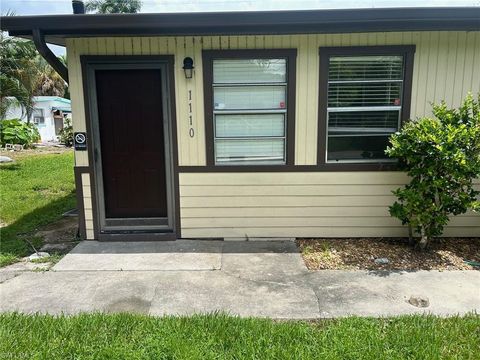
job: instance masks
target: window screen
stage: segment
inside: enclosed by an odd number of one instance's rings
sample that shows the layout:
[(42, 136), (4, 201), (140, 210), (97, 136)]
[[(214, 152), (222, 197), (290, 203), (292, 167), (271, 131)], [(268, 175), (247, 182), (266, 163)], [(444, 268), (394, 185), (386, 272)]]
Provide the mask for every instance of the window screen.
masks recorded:
[(220, 59), (213, 61), (213, 111), (215, 164), (220, 165), (265, 164), (286, 164), (286, 133), (287, 101), (287, 59)]
[(43, 109), (34, 109), (32, 114), (33, 116), (33, 120), (34, 124), (39, 125), (43, 125), (45, 124), (44, 111)]
[(403, 101), (402, 97), (404, 81), (404, 56), (390, 55), (366, 55), (364, 56), (330, 56), (328, 72), (327, 109), (327, 162), (348, 161), (375, 161), (387, 159), (384, 152), (388, 144), (389, 136), (399, 129)]

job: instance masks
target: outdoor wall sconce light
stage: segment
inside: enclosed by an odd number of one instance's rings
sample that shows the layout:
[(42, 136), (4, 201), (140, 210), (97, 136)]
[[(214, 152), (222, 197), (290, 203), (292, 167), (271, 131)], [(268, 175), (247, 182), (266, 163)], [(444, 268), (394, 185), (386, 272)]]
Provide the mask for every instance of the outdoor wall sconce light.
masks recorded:
[(185, 74), (185, 78), (187, 79), (191, 79), (193, 75), (193, 70), (194, 68), (193, 63), (193, 59), (190, 57), (186, 57), (183, 61), (183, 67)]

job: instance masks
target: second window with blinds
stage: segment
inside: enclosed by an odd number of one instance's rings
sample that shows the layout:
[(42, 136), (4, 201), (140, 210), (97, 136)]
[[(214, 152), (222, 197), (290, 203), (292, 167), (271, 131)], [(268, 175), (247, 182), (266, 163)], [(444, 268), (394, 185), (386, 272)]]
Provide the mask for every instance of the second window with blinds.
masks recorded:
[(319, 150), (319, 161), (325, 163), (367, 163), (393, 161), (386, 156), (385, 151), (389, 143), (390, 135), (398, 131), (402, 123), (409, 118), (411, 85), (413, 62), (414, 46), (375, 46), (365, 47), (320, 48), (320, 98), (319, 115), (320, 119)]
[(290, 108), (294, 106), (289, 101), (290, 90), (289, 75), (289, 56), (284, 56), (276, 51), (261, 53), (256, 53), (248, 52), (211, 53), (211, 57), (207, 56), (203, 58), (209, 70), (207, 74), (208, 93), (206, 106), (207, 116), (211, 115), (211, 145), (213, 152), (213, 165), (286, 165), (290, 159), (288, 151), (292, 128), (288, 126), (292, 112)]

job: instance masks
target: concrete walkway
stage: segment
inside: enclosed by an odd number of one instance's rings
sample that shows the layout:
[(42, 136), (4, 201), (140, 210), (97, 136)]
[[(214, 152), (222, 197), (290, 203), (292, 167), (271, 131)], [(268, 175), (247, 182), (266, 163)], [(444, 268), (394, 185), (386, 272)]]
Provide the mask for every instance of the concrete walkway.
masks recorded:
[[(243, 316), (255, 316), (276, 318), (307, 319), (353, 315), (374, 316), (429, 312), (441, 315), (447, 315), (475, 311), (480, 312), (480, 271), (458, 271), (378, 272), (356, 271), (307, 271), (294, 242), (236, 242), (179, 240), (175, 242), (152, 242), (112, 243), (82, 242), (49, 272), (17, 272), (0, 276), (0, 311), (42, 312), (70, 314), (89, 311), (104, 311), (109, 312), (128, 311), (156, 315), (222, 311)], [(413, 295), (429, 298), (430, 305), (426, 308), (416, 308), (405, 301)]]

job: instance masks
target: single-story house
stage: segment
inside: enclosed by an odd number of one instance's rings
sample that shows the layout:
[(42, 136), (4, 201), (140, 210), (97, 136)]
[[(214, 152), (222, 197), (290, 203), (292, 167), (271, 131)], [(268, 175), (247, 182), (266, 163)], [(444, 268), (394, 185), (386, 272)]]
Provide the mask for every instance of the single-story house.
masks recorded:
[[(33, 98), (34, 104), (34, 109), (30, 121), (37, 126), (42, 142), (53, 142), (58, 140), (58, 137), (65, 124), (65, 118), (71, 118), (71, 104), (69, 99), (55, 96), (36, 96)], [(7, 110), (5, 119), (19, 119), (26, 122), (27, 120), (27, 115), (20, 105), (11, 105)]]
[[(33, 38), (39, 50), (69, 83), (76, 136), (75, 166), (81, 234), (87, 239), (112, 240), (195, 238), (393, 237), (407, 235), (407, 229), (387, 212), (394, 199), (391, 190), (406, 183), (407, 176), (396, 169), (395, 161), (384, 156), (389, 135), (397, 131), (406, 120), (431, 115), (430, 103), (445, 100), (449, 106), (458, 106), (468, 92), (480, 92), (480, 7), (453, 7), (255, 12), (26, 16), (2, 17), (0, 27), (11, 35)], [(444, 236), (480, 236), (480, 216), (470, 213), (453, 218)], [(67, 47), (68, 70), (58, 63), (44, 41)]]

